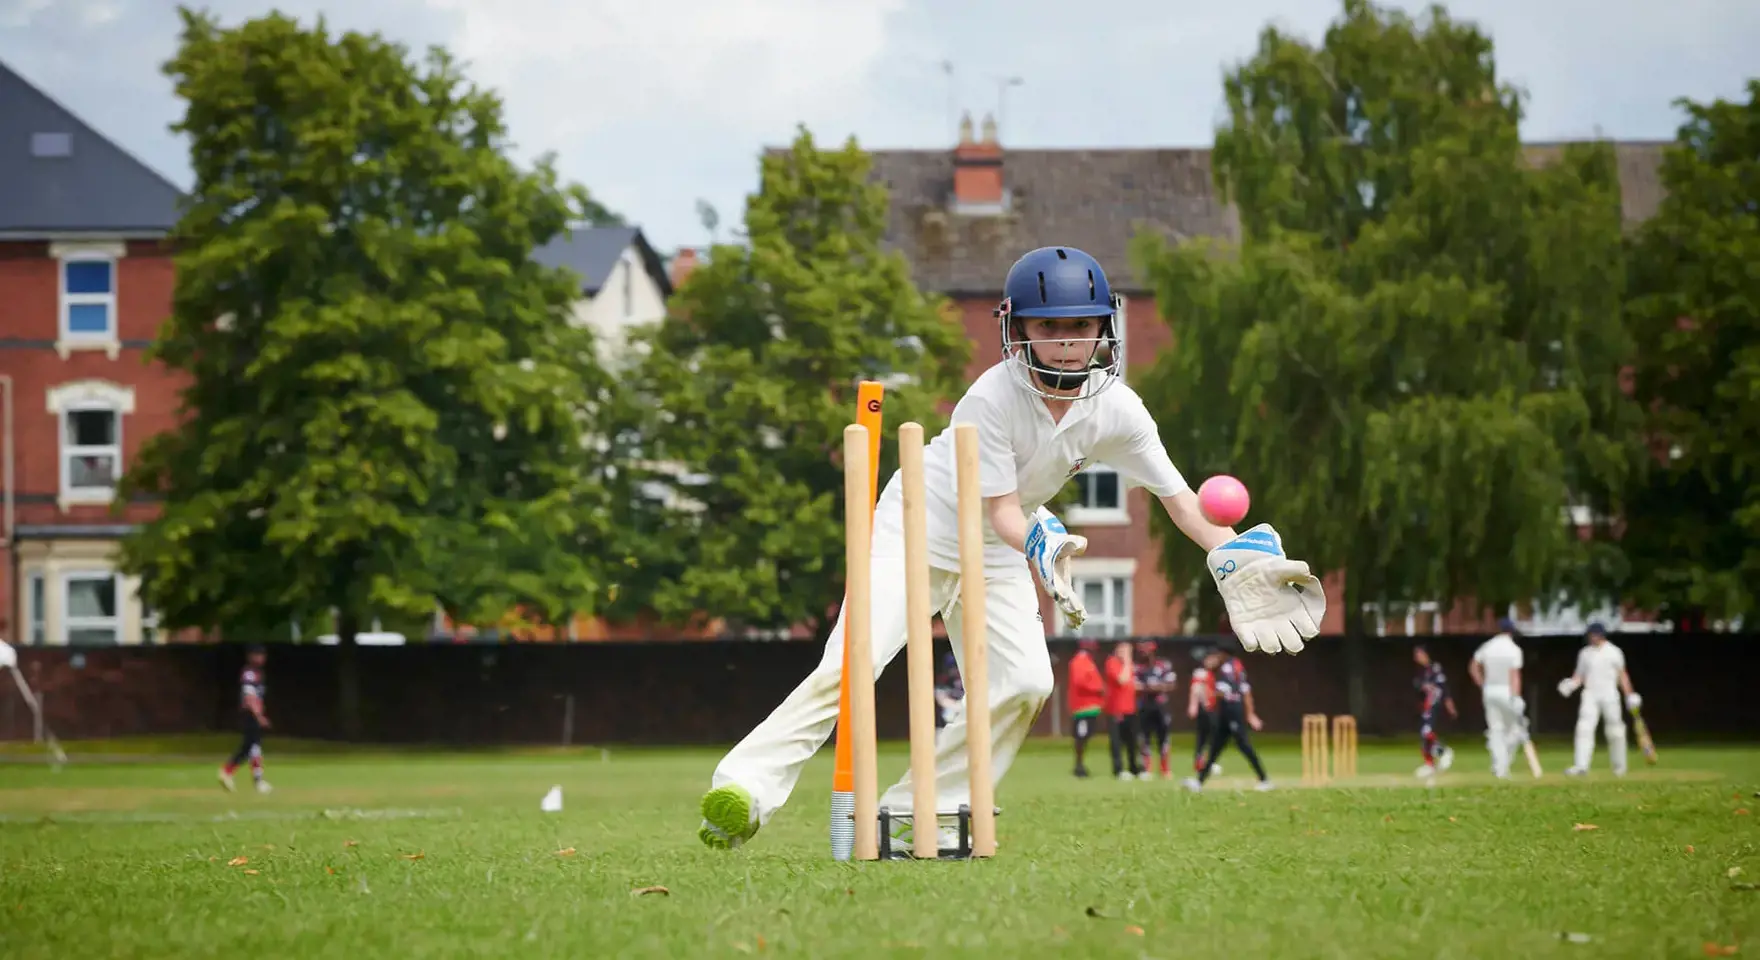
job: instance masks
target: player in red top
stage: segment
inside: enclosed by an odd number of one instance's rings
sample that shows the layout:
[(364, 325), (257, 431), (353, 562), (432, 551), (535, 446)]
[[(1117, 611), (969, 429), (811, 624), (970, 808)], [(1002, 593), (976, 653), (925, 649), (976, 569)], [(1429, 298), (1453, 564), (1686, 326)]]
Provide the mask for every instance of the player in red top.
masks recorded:
[(242, 738), (239, 748), (219, 773), (219, 780), (227, 791), (234, 790), (233, 773), (248, 758), (256, 788), (261, 793), (269, 793), (271, 788), (264, 778), (261, 743), (263, 730), (271, 726), (264, 709), (266, 686), (264, 681), (265, 649), (260, 646), (252, 646), (246, 653), (246, 664), (240, 675), (240, 718)]
[(1207, 763), (1195, 778), (1187, 778), (1183, 784), (1195, 793), (1201, 789), (1222, 749), (1232, 739), (1251, 765), (1259, 780), (1256, 788), (1263, 791), (1272, 787), (1259, 758), (1251, 744), (1247, 730), (1261, 730), (1262, 723), (1256, 713), (1251, 688), (1244, 665), (1240, 659), (1219, 649), (1211, 653), (1208, 659), (1218, 704), (1217, 716)]
[(1070, 660), (1068, 671), (1068, 697), (1074, 740), (1075, 760), (1074, 775), (1080, 779), (1090, 776), (1085, 764), (1085, 749), (1103, 712), (1105, 701), (1105, 683), (1093, 656), (1099, 649), (1098, 641), (1090, 638), (1078, 640), (1078, 651)]
[(1120, 779), (1136, 779), (1142, 772), (1138, 750), (1138, 735), (1136, 721), (1137, 688), (1131, 643), (1124, 641), (1116, 644), (1113, 654), (1106, 659), (1103, 672), (1105, 687), (1105, 711), (1109, 720), (1110, 745), (1114, 775)]
[[(1198, 648), (1193, 651), (1199, 661), (1192, 674), (1189, 689), (1187, 712), (1188, 718), (1194, 721), (1195, 737), (1193, 760), (1193, 774), (1204, 769), (1211, 738), (1215, 735), (1217, 702), (1214, 679), (1211, 667), (1220, 657), (1211, 648)], [(1221, 773), (1220, 764), (1211, 762), (1209, 776)]]

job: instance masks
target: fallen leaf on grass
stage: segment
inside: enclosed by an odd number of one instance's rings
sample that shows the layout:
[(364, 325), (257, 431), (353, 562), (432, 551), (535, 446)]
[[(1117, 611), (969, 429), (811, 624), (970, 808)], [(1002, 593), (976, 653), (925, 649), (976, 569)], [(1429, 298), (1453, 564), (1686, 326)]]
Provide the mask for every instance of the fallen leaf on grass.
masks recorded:
[(401, 855), (403, 859), (414, 861), (425, 859), (425, 851), (412, 854), (407, 854)]
[(234, 858), (228, 862), (228, 866), (239, 866), (249, 863), (248, 857), (240, 856)]
[(1704, 942), (1703, 947), (1704, 954), (1709, 957), (1732, 956), (1739, 952), (1736, 944), (1721, 945), (1714, 942)]
[(1583, 823), (1578, 823), (1573, 825), (1573, 830), (1578, 832), (1595, 830), (1599, 829), (1598, 825)]
[(336, 871), (333, 867), (328, 867), (327, 865), (326, 870), (327, 874), (331, 875), (335, 875)]
[(346, 848), (351, 848), (359, 845), (359, 841), (355, 840), (346, 840), (343, 845)]
[(1691, 854), (1696, 853), (1694, 845), (1687, 845), (1685, 848), (1686, 853)]
[(1453, 816), (1448, 817), (1448, 822), (1453, 823), (1457, 822), (1457, 818)]
[(1742, 867), (1737, 866), (1729, 868), (1726, 872), (1726, 876), (1732, 879), (1740, 875), (1744, 872)]
[(1134, 925), (1127, 925), (1124, 929), (1127, 934), (1139, 936), (1144, 936), (1145, 932), (1142, 927)]
[(576, 848), (570, 847), (556, 851), (556, 856), (573, 856), (576, 852)]
[(1739, 816), (1748, 815), (1750, 811), (1746, 808), (1739, 808), (1734, 811), (1735, 815)]
[(655, 894), (670, 895), (670, 890), (664, 886), (656, 885), (634, 889), (631, 895), (640, 896)]
[(1385, 823), (1389, 823), (1393, 821), (1393, 817), (1389, 814), (1384, 816), (1383, 821)]
[(767, 945), (765, 938), (760, 935), (755, 936), (755, 941), (757, 949), (761, 951), (765, 949)]
[(260, 871), (253, 869), (249, 869), (242, 872), (246, 875), (250, 875), (254, 876), (260, 874)]

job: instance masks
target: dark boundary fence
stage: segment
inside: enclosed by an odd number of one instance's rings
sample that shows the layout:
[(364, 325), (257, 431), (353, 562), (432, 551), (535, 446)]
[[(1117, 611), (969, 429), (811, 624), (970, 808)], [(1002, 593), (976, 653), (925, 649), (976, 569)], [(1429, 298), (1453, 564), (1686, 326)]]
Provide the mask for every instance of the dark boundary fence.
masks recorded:
[[(822, 643), (782, 641), (651, 641), (622, 643), (413, 645), (357, 648), (364, 742), (478, 744), (725, 744), (736, 740), (767, 714), (819, 660)], [(20, 667), (45, 700), (48, 724), (63, 739), (233, 730), (242, 646), (229, 644), (118, 648), (21, 648)], [(1460, 739), (1484, 729), (1479, 698), (1467, 674), (1467, 661), (1484, 636), (1365, 638), (1353, 658), (1341, 637), (1319, 638), (1298, 656), (1243, 655), (1261, 714), (1269, 731), (1296, 732), (1304, 712), (1351, 713), (1351, 662), (1360, 664), (1359, 724), (1366, 735), (1414, 735), (1417, 704), (1411, 648), (1422, 641), (1447, 670), (1461, 715), (1444, 728)], [(1645, 715), (1660, 740), (1760, 737), (1760, 709), (1752, 699), (1760, 672), (1760, 637), (1728, 634), (1617, 635), (1637, 688), (1646, 696)], [(337, 739), (338, 648), (288, 644), (269, 647), (268, 695), (275, 736)], [(1574, 724), (1577, 702), (1559, 697), (1554, 686), (1572, 671), (1582, 639), (1574, 637), (1525, 637), (1525, 690), (1540, 734), (1565, 734)], [(903, 653), (877, 682), (878, 728), (883, 739), (907, 736)], [(1179, 673), (1173, 726), (1186, 731), (1185, 690), (1202, 637), (1153, 637)], [(1076, 643), (1060, 639), (1050, 644), (1060, 688), (1037, 722), (1038, 735), (1068, 732), (1063, 676)], [(30, 714), (7, 682), (0, 685), (0, 739), (28, 739), (32, 732)]]

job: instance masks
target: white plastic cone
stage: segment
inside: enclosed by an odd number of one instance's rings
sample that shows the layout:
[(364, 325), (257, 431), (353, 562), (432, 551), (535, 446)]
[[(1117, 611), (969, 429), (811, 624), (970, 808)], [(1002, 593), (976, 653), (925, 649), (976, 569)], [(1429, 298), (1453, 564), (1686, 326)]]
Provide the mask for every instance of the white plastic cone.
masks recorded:
[(549, 813), (562, 811), (562, 791), (560, 785), (555, 785), (543, 798), (540, 805), (541, 811)]

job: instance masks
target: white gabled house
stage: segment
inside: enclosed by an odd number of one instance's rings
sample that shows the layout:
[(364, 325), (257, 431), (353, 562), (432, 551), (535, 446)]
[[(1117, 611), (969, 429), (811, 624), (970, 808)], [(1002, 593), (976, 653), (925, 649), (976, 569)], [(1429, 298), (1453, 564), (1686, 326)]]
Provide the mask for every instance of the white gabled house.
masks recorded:
[(533, 251), (533, 259), (546, 266), (569, 268), (582, 277), (581, 297), (574, 307), (573, 322), (591, 329), (601, 344), (602, 359), (615, 365), (624, 348), (629, 329), (663, 319), (674, 286), (664, 260), (654, 249), (637, 226), (577, 227)]

